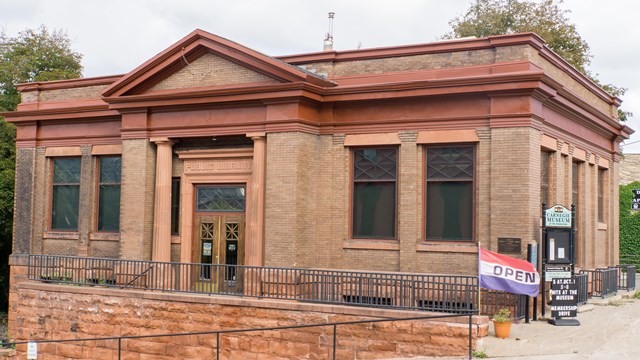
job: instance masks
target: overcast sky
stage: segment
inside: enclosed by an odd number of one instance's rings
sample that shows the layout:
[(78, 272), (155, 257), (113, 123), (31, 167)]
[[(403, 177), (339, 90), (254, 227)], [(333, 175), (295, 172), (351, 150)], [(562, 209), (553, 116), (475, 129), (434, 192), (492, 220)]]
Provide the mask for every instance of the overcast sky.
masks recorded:
[[(73, 42), (73, 49), (83, 54), (84, 76), (89, 77), (127, 73), (198, 27), (272, 56), (320, 51), (328, 27), (327, 12), (335, 11), (334, 34), (334, 49), (340, 50), (432, 42), (450, 30), (449, 20), (464, 13), (474, 0), (296, 0), (92, 0), (0, 0), (0, 25), (8, 35), (15, 35), (25, 28), (37, 28), (41, 23), (51, 28), (65, 30)], [(565, 0), (563, 7), (571, 11), (570, 20), (575, 23), (579, 33), (590, 45), (593, 57), (590, 69), (605, 83), (612, 83), (629, 89), (624, 98), (623, 108), (635, 114), (628, 125), (637, 131), (624, 148), (625, 153), (640, 153), (640, 72), (637, 65), (640, 54), (640, 0)]]

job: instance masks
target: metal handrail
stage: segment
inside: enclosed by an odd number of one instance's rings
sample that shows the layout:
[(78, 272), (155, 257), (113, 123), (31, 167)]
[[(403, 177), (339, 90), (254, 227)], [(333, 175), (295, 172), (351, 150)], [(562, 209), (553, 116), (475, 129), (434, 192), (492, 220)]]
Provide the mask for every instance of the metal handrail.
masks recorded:
[(94, 286), (99, 285), (111, 287), (193, 293), (212, 295), (216, 294), (334, 304), (401, 309), (461, 313), (478, 310), (478, 282), (476, 276), (379, 272), (246, 266), (238, 265), (215, 265), (209, 264), (160, 262), (103, 258), (93, 258), (31, 254), (29, 258), (28, 278), (34, 280), (81, 286)]

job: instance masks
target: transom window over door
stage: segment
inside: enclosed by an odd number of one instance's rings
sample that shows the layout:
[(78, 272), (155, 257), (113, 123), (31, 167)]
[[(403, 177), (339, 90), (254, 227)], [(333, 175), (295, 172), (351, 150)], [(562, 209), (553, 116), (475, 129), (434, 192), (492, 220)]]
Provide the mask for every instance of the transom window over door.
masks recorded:
[(472, 241), (473, 213), (474, 146), (461, 146), (459, 147), (427, 147), (426, 172), (426, 239), (431, 240)]
[(353, 150), (353, 195), (352, 224), (353, 238), (365, 238), (396, 239), (396, 191), (397, 169), (397, 148), (364, 148)]
[(246, 207), (246, 200), (245, 187), (238, 185), (210, 185), (205, 186), (198, 186), (196, 193), (196, 211), (201, 212), (244, 212)]
[(78, 231), (79, 194), (80, 189), (81, 158), (73, 158), (56, 158), (52, 159), (53, 174), (52, 175), (52, 192), (51, 215), (51, 230)]

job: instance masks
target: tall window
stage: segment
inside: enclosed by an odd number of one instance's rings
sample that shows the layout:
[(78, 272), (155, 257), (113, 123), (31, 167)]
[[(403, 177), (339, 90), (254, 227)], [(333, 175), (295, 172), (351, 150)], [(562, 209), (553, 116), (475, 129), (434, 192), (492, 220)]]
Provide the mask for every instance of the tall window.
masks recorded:
[(540, 161), (541, 166), (540, 195), (541, 202), (546, 204), (547, 207), (553, 205), (549, 203), (549, 165), (550, 153), (542, 151), (541, 154), (541, 163)]
[(99, 173), (98, 196), (99, 201), (98, 206), (97, 227), (97, 231), (115, 232), (119, 231), (120, 209), (121, 177), (121, 156), (105, 156), (99, 158)]
[(52, 195), (51, 218), (51, 230), (78, 231), (78, 219), (79, 203), (81, 158), (73, 158), (56, 158), (52, 159), (53, 172), (52, 177)]
[(579, 164), (573, 161), (572, 166), (572, 204), (575, 205), (576, 211), (576, 213), (579, 207)]
[(397, 169), (397, 148), (364, 148), (353, 150), (353, 198), (352, 225), (354, 238), (371, 238), (396, 239), (396, 191)]
[(172, 177), (171, 194), (171, 234), (175, 234), (175, 235), (179, 234), (179, 218), (180, 196), (180, 177)]
[(606, 185), (605, 183), (606, 179), (606, 173), (605, 169), (598, 169), (598, 194), (597, 192), (598, 200), (598, 222), (604, 222), (605, 218), (604, 209), (605, 209), (604, 202), (604, 197)]
[(574, 248), (574, 259), (577, 264), (581, 264), (582, 261), (579, 255), (582, 249), (582, 246), (580, 240), (581, 235), (580, 228), (578, 220), (580, 215), (579, 192), (579, 174), (580, 164), (576, 162), (572, 162), (572, 168), (571, 166), (572, 176), (572, 204), (575, 205), (575, 216), (574, 220), (576, 225), (576, 230), (574, 242), (576, 245)]
[(428, 147), (426, 163), (426, 239), (431, 240), (452, 240), (465, 241), (472, 240), (473, 216), (474, 149), (473, 145), (459, 147)]

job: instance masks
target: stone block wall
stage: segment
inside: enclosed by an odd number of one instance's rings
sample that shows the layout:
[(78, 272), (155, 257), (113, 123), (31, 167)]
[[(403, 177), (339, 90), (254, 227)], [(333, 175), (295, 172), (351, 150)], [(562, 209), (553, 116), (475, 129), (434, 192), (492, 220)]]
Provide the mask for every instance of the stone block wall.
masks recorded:
[[(272, 327), (391, 318), (423, 316), (427, 313), (323, 305), (208, 296), (134, 291), (93, 287), (77, 287), (25, 281), (26, 266), (16, 260), (12, 265), (11, 311), (9, 321), (10, 338), (16, 340), (39, 340), (136, 336)], [(219, 347), (221, 359), (263, 359), (280, 360), (305, 358), (316, 359), (331, 359), (333, 342), (333, 326), (297, 329), (261, 331), (222, 335), (218, 345), (215, 334), (206, 334), (171, 337), (149, 337), (121, 341), (122, 359), (193, 359), (214, 358)], [(465, 355), (468, 350), (468, 316), (436, 320), (421, 320), (341, 325), (337, 329), (337, 359), (372, 359), (398, 357)], [(48, 359), (112, 358), (117, 356), (117, 340), (96, 340), (87, 342), (40, 343), (37, 350)], [(474, 317), (472, 325), (473, 347), (479, 337), (488, 335), (488, 318)], [(16, 348), (18, 358), (24, 357), (26, 346), (20, 345)]]

